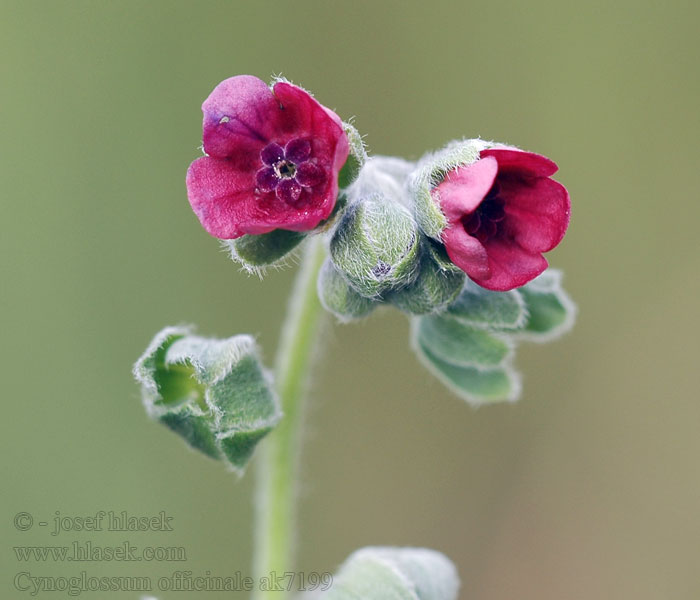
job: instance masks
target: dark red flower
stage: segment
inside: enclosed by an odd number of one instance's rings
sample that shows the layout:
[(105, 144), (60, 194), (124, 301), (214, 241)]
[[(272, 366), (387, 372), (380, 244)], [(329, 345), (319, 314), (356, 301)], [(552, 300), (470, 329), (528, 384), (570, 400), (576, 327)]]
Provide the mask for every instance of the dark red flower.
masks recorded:
[(570, 211), (570, 198), (565, 187), (550, 178), (558, 169), (556, 164), (544, 156), (511, 148), (496, 148), (481, 151), (479, 161), (454, 169), (431, 193), (447, 218), (448, 224), (442, 235), (447, 252), (453, 262), (481, 287), (497, 291), (506, 291), (523, 285), (533, 279), (547, 268), (548, 264), (542, 253), (553, 249), (562, 239), (568, 227)]
[(242, 75), (222, 81), (203, 104), (203, 146), (207, 155), (196, 160), (190, 165), (186, 180), (190, 204), (205, 229), (214, 237), (231, 240), (246, 234), (262, 234), (277, 229), (303, 231), (312, 229), (331, 214), (338, 195), (338, 174), (348, 156), (349, 146), (341, 121), (335, 113), (319, 103), (303, 89), (286, 82), (278, 82), (271, 88), (257, 77)]

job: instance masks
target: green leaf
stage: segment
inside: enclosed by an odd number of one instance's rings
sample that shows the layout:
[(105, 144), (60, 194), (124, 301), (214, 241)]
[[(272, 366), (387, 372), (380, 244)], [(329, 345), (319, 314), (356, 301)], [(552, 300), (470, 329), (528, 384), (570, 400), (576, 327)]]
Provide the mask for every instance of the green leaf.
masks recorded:
[(447, 316), (439, 315), (429, 315), (413, 319), (412, 325), (413, 333), (421, 347), (427, 349), (432, 355), (445, 362), (456, 366), (487, 367), (497, 367), (511, 355), (512, 346), (504, 339), (496, 336), (488, 331), (467, 325)]
[(306, 238), (306, 233), (295, 232), (278, 229), (265, 234), (257, 235), (246, 235), (233, 240), (224, 240), (223, 244), (228, 250), (232, 259), (242, 264), (244, 268), (250, 271), (256, 271), (268, 266), (273, 266), (278, 263)]
[(368, 547), (354, 552), (345, 562), (335, 576), (331, 588), (319, 596), (323, 600), (456, 600), (460, 583), (455, 567), (449, 559), (437, 551), (421, 548)]
[(318, 278), (318, 293), (321, 303), (325, 309), (332, 313), (342, 322), (347, 322), (364, 317), (371, 313), (377, 305), (373, 300), (362, 296), (348, 284), (328, 258), (323, 265)]
[(523, 299), (518, 291), (497, 292), (484, 289), (470, 280), (466, 280), (463, 290), (457, 298), (446, 310), (449, 314), (463, 323), (490, 329), (517, 329), (524, 326), (527, 318), (527, 310)]
[(134, 374), (141, 387), (144, 404), (149, 415), (180, 435), (191, 446), (216, 459), (225, 459), (235, 472), (242, 473), (258, 441), (274, 427), (281, 417), (278, 401), (272, 389), (270, 377), (259, 361), (255, 340), (249, 335), (240, 335), (221, 340), (204, 338), (193, 335), (189, 328), (170, 327), (159, 332), (134, 367)]
[(561, 272), (553, 269), (548, 269), (538, 277), (519, 290), (525, 302), (528, 315), (523, 332), (518, 334), (518, 337), (534, 341), (548, 341), (558, 337), (570, 330), (574, 323), (576, 314), (576, 306), (561, 286), (562, 276)]
[(517, 374), (508, 366), (502, 366), (497, 368), (483, 369), (467, 366), (459, 366), (446, 362), (431, 352), (420, 340), (416, 339), (414, 345), (416, 351), (423, 364), (445, 385), (460, 397), (475, 406), (490, 403), (505, 401), (514, 401), (518, 398), (520, 391), (520, 383)]
[(183, 438), (192, 447), (217, 460), (221, 457), (215, 434), (212, 430), (210, 423), (211, 419), (206, 413), (200, 412), (189, 404), (184, 404), (163, 413), (156, 419)]

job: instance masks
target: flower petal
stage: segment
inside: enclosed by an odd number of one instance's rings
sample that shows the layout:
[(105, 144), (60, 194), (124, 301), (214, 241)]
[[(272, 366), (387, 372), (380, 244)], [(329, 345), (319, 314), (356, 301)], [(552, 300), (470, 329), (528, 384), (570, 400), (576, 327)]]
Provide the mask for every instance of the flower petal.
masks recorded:
[(285, 158), (285, 151), (279, 144), (272, 142), (266, 146), (260, 153), (260, 157), (263, 163), (269, 166), (273, 166)]
[(564, 236), (568, 227), (570, 215), (570, 200), (568, 192), (564, 186), (550, 178), (522, 179), (511, 177), (498, 178), (501, 185), (501, 197), (505, 199), (506, 229), (519, 245), (529, 252), (546, 252), (557, 246)]
[(465, 272), (472, 278), (480, 278), (484, 279), (490, 277), (490, 270), (487, 252), (483, 245), (475, 238), (467, 234), (462, 224), (460, 222), (449, 225), (444, 231), (442, 235), (446, 250), (452, 262)]
[(272, 89), (282, 109), (283, 118), (280, 124), (281, 130), (294, 133), (287, 139), (297, 138), (308, 139), (311, 143), (311, 157), (315, 158), (325, 169), (327, 161), (329, 169), (339, 170), (346, 161), (349, 150), (349, 145), (339, 117), (332, 111), (319, 103), (303, 89), (285, 82), (277, 82)]
[(263, 192), (271, 192), (279, 185), (279, 179), (273, 167), (266, 167), (259, 170), (256, 174), (256, 183), (259, 190)]
[(487, 157), (471, 164), (460, 167), (450, 172), (444, 180), (431, 191), (431, 195), (441, 208), (448, 221), (454, 223), (475, 210), (482, 201), (492, 186), (498, 170), (498, 165), (496, 159), (492, 157)]
[(262, 80), (250, 75), (241, 75), (221, 81), (201, 106), (204, 114), (203, 125), (203, 139), (205, 152), (212, 157), (223, 158), (238, 155), (247, 156), (253, 153), (257, 160), (259, 151), (272, 139), (279, 128), (281, 113), (280, 107), (271, 90)]
[(324, 170), (312, 162), (305, 162), (298, 167), (295, 178), (302, 185), (306, 187), (311, 187), (319, 184), (323, 182), (325, 178)]
[(481, 219), (478, 212), (474, 212), (467, 219), (462, 221), (466, 232), (470, 235), (474, 235), (479, 229), (481, 225)]
[[(337, 174), (346, 162), (349, 152), (349, 143), (342, 126), (342, 122), (336, 114), (319, 103), (303, 89), (285, 82), (278, 82), (273, 86), (273, 91), (281, 107), (284, 116), (281, 126), (282, 130), (290, 132), (287, 139), (298, 138), (310, 139), (311, 145), (311, 156), (316, 164), (327, 174), (325, 184), (315, 186), (310, 200), (311, 204), (317, 212), (312, 214), (319, 217), (314, 226), (331, 214), (338, 194)], [(306, 198), (306, 194), (302, 194), (302, 199)]]
[(276, 197), (290, 205), (294, 206), (301, 195), (302, 187), (296, 180), (289, 178), (281, 181), (277, 187), (276, 192)]
[(236, 169), (230, 160), (202, 157), (193, 162), (188, 169), (186, 181), (189, 202), (205, 230), (212, 235), (221, 239), (232, 239), (248, 233), (243, 226), (247, 220), (249, 209), (249, 199), (254, 197), (254, 180), (246, 173), (242, 173)]
[(545, 156), (516, 149), (501, 149), (495, 148), (481, 151), (480, 156), (483, 158), (490, 156), (496, 158), (499, 168), (499, 173), (506, 173), (517, 172), (534, 176), (549, 177), (558, 170), (558, 166), (551, 160)]
[(285, 158), (290, 161), (298, 165), (309, 159), (312, 150), (311, 143), (308, 139), (297, 138), (288, 142), (285, 147)]
[[(220, 239), (234, 239), (246, 234), (259, 235), (277, 229), (284, 229), (292, 231), (307, 231), (315, 227), (328, 216), (327, 212), (333, 209), (333, 203), (322, 205), (314, 204), (316, 199), (308, 188), (304, 188), (293, 206), (279, 199), (275, 193), (256, 193), (254, 179), (247, 174), (236, 171), (231, 160), (201, 157), (191, 164), (187, 174), (188, 197), (192, 208), (207, 232)], [(289, 197), (294, 198), (293, 191)]]
[(495, 291), (507, 291), (522, 286), (533, 279), (547, 268), (548, 264), (546, 260), (541, 254), (529, 252), (511, 240), (506, 240), (496, 237), (485, 243), (490, 271), (490, 278), (481, 278), (470, 275), (475, 282), (484, 288)]

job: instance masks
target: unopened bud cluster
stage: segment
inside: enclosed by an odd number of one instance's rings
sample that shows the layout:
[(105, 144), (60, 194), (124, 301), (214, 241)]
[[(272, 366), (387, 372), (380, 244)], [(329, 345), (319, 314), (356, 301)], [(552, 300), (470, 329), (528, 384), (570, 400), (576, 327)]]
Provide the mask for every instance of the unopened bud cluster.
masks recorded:
[[(373, 306), (390, 303), (406, 313), (424, 314), (442, 310), (458, 295), (465, 279), (465, 273), (451, 262), (440, 242), (425, 235), (416, 216), (416, 205), (410, 183), (415, 174), (416, 164), (392, 157), (374, 157), (367, 160), (354, 183), (347, 190), (347, 208), (335, 227), (330, 240), (330, 258), (319, 281), (319, 295), (325, 307), (343, 321), (367, 315)], [(356, 299), (358, 295), (366, 301), (360, 304)], [(343, 290), (338, 281), (343, 281), (347, 289)]]

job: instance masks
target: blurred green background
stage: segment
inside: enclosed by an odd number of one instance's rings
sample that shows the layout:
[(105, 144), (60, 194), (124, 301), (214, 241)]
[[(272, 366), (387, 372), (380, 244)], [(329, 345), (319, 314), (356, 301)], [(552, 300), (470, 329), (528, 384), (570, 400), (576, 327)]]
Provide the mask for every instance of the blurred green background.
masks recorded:
[[(18, 570), (38, 575), (150, 575), (156, 580), (184, 567), (198, 574), (250, 573), (253, 473), (238, 482), (220, 465), (187, 450), (178, 438), (146, 418), (129, 369), (156, 331), (165, 325), (193, 321), (205, 335), (257, 334), (271, 363), (294, 268), (271, 273), (262, 282), (241, 272), (200, 227), (186, 200), (183, 176), (201, 141), (201, 102), (221, 79), (235, 74), (284, 75), (303, 85), (344, 118), (354, 116), (372, 152), (414, 157), (464, 135), (506, 141), (555, 158), (574, 202), (571, 229), (549, 262), (566, 271), (565, 286), (581, 308), (577, 327), (562, 341), (543, 346), (521, 345), (517, 361), (525, 377), (521, 403), (471, 410), (419, 367), (407, 344), (407, 321), (398, 313), (385, 311), (358, 325), (328, 327), (313, 389), (304, 457), (299, 568), (332, 571), (353, 549), (370, 544), (421, 545), (445, 551), (460, 568), (463, 599), (688, 599), (700, 597), (700, 451), (697, 354), (700, 255), (698, 251), (700, 101), (698, 3), (630, 1), (612, 3), (409, 1), (357, 2), (8, 2), (0, 2), (0, 173), (2, 184), (1, 289), (3, 390), (2, 441), (3, 598), (26, 597), (11, 586)], [(188, 563), (18, 563), (11, 546), (68, 543), (74, 539), (102, 544), (186, 546)], [(48, 522), (55, 514), (87, 515), (100, 509), (149, 514), (164, 510), (175, 519), (171, 533), (78, 533), (51, 537), (45, 527), (17, 532), (12, 517), (22, 510)], [(216, 593), (160, 594), (160, 598), (216, 598)], [(85, 597), (136, 598), (137, 594), (92, 594)]]

